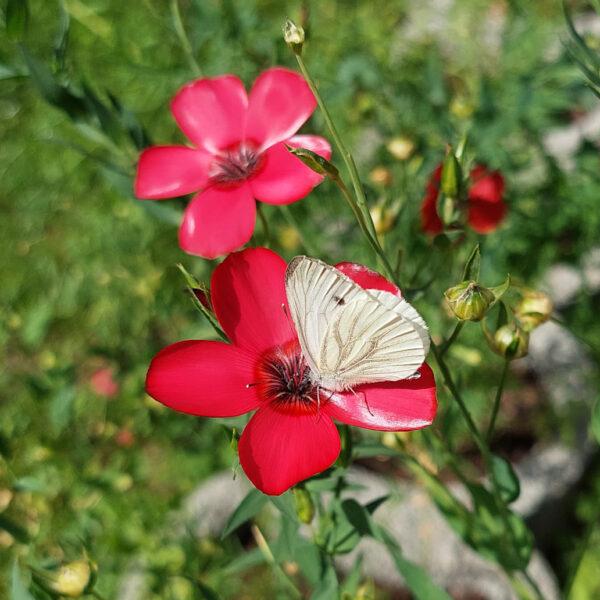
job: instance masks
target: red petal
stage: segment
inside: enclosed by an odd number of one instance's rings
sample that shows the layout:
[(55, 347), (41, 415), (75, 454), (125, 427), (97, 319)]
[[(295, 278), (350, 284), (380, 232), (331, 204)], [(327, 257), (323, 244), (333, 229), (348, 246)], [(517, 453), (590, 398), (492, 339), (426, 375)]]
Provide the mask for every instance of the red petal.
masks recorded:
[(179, 126), (189, 139), (198, 145), (213, 153), (237, 143), (242, 139), (247, 110), (248, 101), (244, 85), (236, 76), (225, 75), (220, 77), (199, 79), (182, 87), (173, 99), (171, 105), (172, 112)]
[(496, 229), (505, 217), (507, 210), (506, 204), (502, 202), (474, 201), (470, 201), (468, 212), (468, 222), (472, 229), (478, 233), (485, 234), (492, 232)]
[(284, 142), (277, 143), (266, 150), (262, 155), (264, 162), (259, 173), (249, 182), (256, 198), (264, 202), (275, 204), (289, 204), (307, 196), (313, 188), (322, 181), (323, 177), (316, 173), (286, 149), (285, 145), (308, 148), (328, 159), (331, 155), (331, 149), (326, 139), (315, 136), (296, 136)]
[(208, 180), (208, 169), (213, 156), (204, 151), (183, 146), (156, 146), (144, 150), (140, 156), (138, 164), (134, 188), (136, 197), (146, 199), (155, 199), (168, 198), (195, 192), (202, 188)]
[(502, 202), (505, 186), (503, 177), (499, 171), (490, 172), (485, 167), (477, 166), (472, 169), (470, 174), (472, 183), (469, 192), (469, 199), (494, 203)]
[(196, 341), (192, 340), (177, 343), (166, 347), (155, 356), (150, 365), (146, 380), (146, 392), (160, 402), (175, 410), (195, 415), (209, 417), (229, 417), (241, 415), (256, 408), (259, 402), (254, 387), (247, 388), (247, 384), (253, 383), (256, 358), (252, 354), (223, 342), (213, 341)]
[(334, 266), (364, 289), (380, 290), (389, 292), (401, 298), (401, 291), (396, 285), (390, 282), (383, 276), (365, 266), (356, 263), (348, 262), (340, 262)]
[(252, 483), (265, 494), (279, 495), (295, 484), (325, 470), (333, 464), (340, 452), (340, 439), (336, 427), (328, 416), (324, 414), (292, 415), (277, 411), (267, 405), (258, 410), (245, 428), (239, 442), (239, 454), (241, 466)]
[(331, 417), (344, 423), (368, 429), (392, 431), (401, 431), (419, 429), (431, 424), (436, 416), (437, 404), (435, 382), (433, 372), (427, 364), (423, 364), (418, 371), (422, 374), (420, 378), (380, 384), (368, 384), (357, 387), (355, 393), (347, 392), (334, 394), (323, 406), (322, 410)]
[(208, 258), (214, 258), (240, 248), (251, 238), (254, 229), (256, 214), (256, 205), (250, 189), (246, 184), (237, 187), (225, 188), (210, 187), (194, 197), (185, 210), (182, 224), (179, 233), (179, 240), (181, 248), (187, 253)]
[(214, 271), (211, 284), (211, 295), (214, 309), (218, 319), (229, 338), (236, 345), (262, 352), (296, 338), (296, 333), (289, 315), (282, 307), (287, 305), (284, 282), (286, 267), (285, 261), (275, 253), (265, 248), (250, 248), (240, 252), (231, 254)]
[(442, 165), (440, 164), (433, 172), (427, 185), (426, 192), (421, 208), (421, 220), (422, 228), (427, 234), (436, 235), (443, 231), (443, 224), (437, 212), (437, 202), (439, 191), (439, 183), (441, 179)]
[(263, 150), (278, 142), (284, 141), (291, 137), (310, 116), (316, 107), (316, 101), (309, 87), (301, 75), (295, 72), (284, 68), (276, 67), (263, 72), (256, 80), (250, 92), (246, 130), (246, 139), (255, 142)]

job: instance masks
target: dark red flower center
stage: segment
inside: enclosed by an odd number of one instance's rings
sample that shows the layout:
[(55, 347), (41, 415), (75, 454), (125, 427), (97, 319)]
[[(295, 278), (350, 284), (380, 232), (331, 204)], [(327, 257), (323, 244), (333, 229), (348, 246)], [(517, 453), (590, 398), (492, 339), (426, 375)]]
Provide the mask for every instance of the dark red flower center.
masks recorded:
[(258, 362), (256, 372), (256, 381), (252, 385), (256, 385), (259, 396), (273, 407), (288, 413), (316, 413), (319, 407), (327, 398), (327, 392), (323, 390), (318, 390), (311, 378), (311, 372), (302, 354), (297, 340), (293, 340), (282, 346), (276, 347), (265, 353)]
[(210, 178), (213, 183), (222, 184), (233, 184), (247, 179), (257, 171), (262, 162), (262, 156), (256, 151), (256, 147), (252, 144), (247, 142), (243, 142), (216, 155), (210, 168)]

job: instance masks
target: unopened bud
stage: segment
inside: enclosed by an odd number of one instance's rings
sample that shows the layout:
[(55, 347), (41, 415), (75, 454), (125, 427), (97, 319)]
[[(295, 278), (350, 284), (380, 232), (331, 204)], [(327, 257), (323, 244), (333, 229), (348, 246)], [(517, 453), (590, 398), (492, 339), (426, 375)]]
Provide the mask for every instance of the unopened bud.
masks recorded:
[(380, 167), (376, 167), (370, 172), (369, 177), (372, 183), (376, 185), (380, 185), (385, 187), (389, 187), (393, 180), (391, 171), (384, 167), (378, 166)]
[(525, 331), (531, 331), (538, 326), (545, 322), (550, 318), (553, 311), (553, 304), (551, 298), (543, 292), (532, 291), (525, 293), (516, 309), (516, 314)]
[(231, 432), (231, 436), (230, 445), (231, 449), (235, 452), (237, 452), (240, 435), (235, 427), (234, 427)]
[(286, 146), (289, 151), (315, 172), (323, 176), (327, 176), (334, 180), (339, 178), (339, 171), (331, 162), (314, 152), (305, 148), (295, 148), (290, 146)]
[(90, 563), (86, 560), (81, 559), (61, 566), (52, 579), (48, 581), (48, 588), (60, 595), (70, 598), (78, 598), (82, 596), (88, 587), (92, 574)]
[(313, 519), (315, 511), (313, 500), (309, 491), (302, 487), (294, 487), (293, 492), (296, 512), (300, 521), (306, 524), (310, 524)]
[(492, 349), (498, 354), (507, 359), (515, 359), (524, 357), (528, 353), (529, 339), (529, 334), (522, 328), (514, 324), (509, 325), (505, 325), (499, 328), (494, 335), (493, 340)]
[(370, 212), (376, 233), (380, 235), (391, 231), (395, 223), (396, 216), (393, 210), (384, 207), (380, 205), (376, 205), (370, 211)]
[(462, 177), (462, 170), (452, 148), (450, 148), (444, 161), (442, 170), (440, 187), (444, 195), (453, 199), (458, 199), (460, 190)]
[(480, 285), (474, 281), (463, 281), (463, 282), (445, 291), (444, 295), (449, 307), (458, 319), (464, 321), (480, 321), (494, 302), (496, 298), (491, 290)]
[(303, 45), (305, 40), (305, 33), (303, 28), (289, 19), (287, 19), (283, 27), (284, 41), (288, 44), (295, 54), (301, 54)]
[(415, 148), (414, 142), (409, 138), (404, 136), (400, 136), (390, 140), (385, 147), (395, 159), (403, 161), (409, 159)]

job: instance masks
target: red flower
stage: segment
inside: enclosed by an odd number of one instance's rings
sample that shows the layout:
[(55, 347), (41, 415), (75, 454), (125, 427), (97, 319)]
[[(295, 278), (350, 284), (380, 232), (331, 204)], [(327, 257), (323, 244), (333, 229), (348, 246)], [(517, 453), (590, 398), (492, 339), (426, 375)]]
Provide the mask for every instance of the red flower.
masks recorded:
[(97, 395), (109, 398), (115, 397), (119, 392), (120, 388), (118, 382), (115, 380), (112, 368), (108, 367), (104, 367), (97, 370), (91, 375), (89, 383), (91, 388)]
[(248, 97), (241, 81), (233, 75), (199, 79), (184, 86), (173, 99), (171, 107), (175, 119), (182, 130), (195, 146), (157, 146), (146, 149), (140, 156), (135, 183), (135, 196), (144, 199), (162, 199), (199, 191), (187, 207), (179, 233), (180, 246), (188, 253), (213, 258), (239, 248), (249, 240), (254, 229), (256, 213), (255, 199), (271, 204), (289, 204), (304, 197), (323, 179), (289, 152), (285, 145), (307, 148), (328, 159), (331, 154), (330, 144), (322, 137), (308, 135), (293, 136), (315, 109), (316, 101), (306, 82), (298, 73), (282, 68), (272, 68), (261, 74), (255, 82)]
[[(264, 493), (278, 495), (297, 483), (326, 469), (336, 460), (340, 450), (340, 439), (333, 420), (370, 429), (397, 431), (423, 428), (433, 421), (437, 406), (434, 377), (430, 367), (423, 363), (417, 379), (358, 386), (355, 392), (332, 393), (320, 390), (318, 407), (316, 389), (310, 381), (308, 367), (302, 355), (296, 332), (288, 312), (284, 281), (286, 262), (275, 253), (265, 248), (253, 248), (232, 254), (214, 270), (211, 283), (211, 297), (216, 316), (232, 344), (216, 341), (183, 341), (165, 348), (155, 356), (148, 371), (146, 388), (150, 396), (176, 410), (204, 417), (232, 417), (256, 410), (242, 434), (238, 446), (241, 465), (252, 483)], [(399, 290), (378, 274), (360, 265), (342, 263), (337, 267), (361, 286), (400, 294)]]
[[(503, 200), (504, 188), (504, 179), (499, 171), (488, 171), (485, 167), (478, 165), (473, 168), (470, 173), (471, 184), (468, 195), (467, 212), (467, 221), (470, 227), (479, 234), (488, 234), (497, 228), (506, 215), (507, 207)], [(442, 164), (437, 166), (427, 185), (426, 192), (421, 208), (421, 215), (422, 227), (425, 232), (434, 235), (441, 233), (444, 229), (443, 224), (437, 212), (437, 205), (442, 168)]]

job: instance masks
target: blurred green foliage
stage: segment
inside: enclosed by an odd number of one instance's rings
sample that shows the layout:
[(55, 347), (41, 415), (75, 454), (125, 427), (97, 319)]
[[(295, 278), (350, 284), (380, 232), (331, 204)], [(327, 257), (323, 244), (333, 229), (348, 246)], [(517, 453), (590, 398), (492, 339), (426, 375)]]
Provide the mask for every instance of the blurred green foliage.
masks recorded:
[[(497, 233), (482, 240), (482, 275), (485, 281), (500, 281), (506, 275), (533, 284), (555, 261), (580, 265), (581, 256), (595, 244), (600, 230), (598, 148), (586, 141), (575, 153), (573, 170), (565, 171), (544, 148), (543, 137), (551, 128), (569, 126), (579, 114), (598, 105), (561, 42), (567, 35), (560, 4), (552, 0), (466, 0), (438, 12), (432, 4), (385, 0), (305, 3), (256, 0), (119, 1), (115, 0), (29, 0), (29, 13), (5, 11), (6, 34), (0, 41), (0, 155), (1, 175), (0, 296), (0, 387), (0, 493), (9, 500), (0, 517), (0, 596), (5, 597), (16, 555), (43, 567), (88, 553), (99, 565), (99, 588), (110, 599), (133, 557), (148, 561), (155, 598), (195, 598), (191, 579), (200, 578), (226, 598), (262, 597), (273, 585), (266, 573), (230, 577), (232, 558), (242, 549), (238, 538), (218, 542), (188, 538), (176, 545), (168, 536), (169, 514), (202, 478), (235, 463), (226, 431), (214, 424), (165, 410), (144, 395), (144, 375), (150, 359), (162, 346), (180, 339), (215, 336), (209, 325), (196, 313), (175, 265), (180, 262), (201, 281), (207, 281), (214, 264), (185, 255), (177, 248), (175, 223), (183, 204), (182, 199), (155, 203), (134, 201), (130, 186), (137, 152), (149, 139), (159, 143), (184, 141), (167, 109), (175, 89), (195, 76), (195, 63), (206, 77), (233, 71), (249, 85), (261, 70), (275, 64), (295, 65), (281, 37), (281, 25), (288, 15), (303, 21), (307, 33), (306, 60), (343, 134), (354, 149), (371, 203), (391, 208), (398, 218), (383, 242), (387, 249), (401, 247), (400, 278), (437, 336), (447, 332), (453, 320), (441, 310), (443, 290), (457, 282), (474, 237), (455, 250), (450, 239), (440, 238), (434, 244), (420, 232), (419, 207), (428, 176), (444, 154), (445, 145), (469, 131), (469, 149), (478, 162), (503, 172), (507, 185), (508, 219)], [(329, 261), (355, 260), (376, 266), (335, 188), (326, 182), (307, 199), (284, 210), (265, 205), (270, 237), (258, 225), (253, 243), (268, 244), (288, 258), (307, 248)], [(468, 366), (460, 372), (475, 416), (484, 420), (502, 364), (485, 347), (478, 329), (468, 326), (451, 360)], [(583, 294), (563, 316), (572, 329), (589, 341), (600, 339), (597, 299)], [(569, 426), (569, 415), (553, 415), (543, 400), (529, 428), (536, 438)], [(113, 370), (120, 389), (115, 398), (102, 397), (90, 387), (90, 376), (101, 367)], [(393, 158), (385, 144), (400, 135), (413, 147), (404, 161)], [(440, 420), (461, 435), (455, 411), (442, 407)], [(366, 177), (374, 166), (390, 169), (390, 185)], [(321, 115), (315, 115), (306, 129), (326, 135)], [(583, 523), (594, 521), (599, 512), (587, 510), (578, 515)], [(183, 41), (176, 6), (190, 43)], [(586, 557), (577, 574), (594, 566)], [(290, 224), (301, 223), (300, 237)]]

